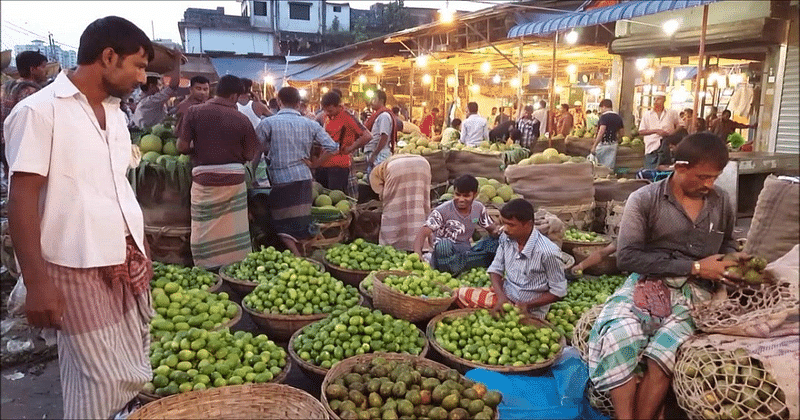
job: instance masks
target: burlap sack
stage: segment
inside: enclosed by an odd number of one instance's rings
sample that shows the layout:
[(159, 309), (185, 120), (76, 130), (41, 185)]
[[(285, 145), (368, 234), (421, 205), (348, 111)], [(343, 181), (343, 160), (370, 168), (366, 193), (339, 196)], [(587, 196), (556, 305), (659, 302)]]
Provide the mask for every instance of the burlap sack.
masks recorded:
[(423, 154), (422, 156), (429, 162), (431, 169), (431, 184), (437, 184), (447, 182), (449, 179), (449, 170), (448, 172), (446, 153), (442, 149), (429, 154)]
[(759, 195), (745, 247), (744, 252), (764, 258), (768, 261), (772, 261), (785, 254), (797, 244), (800, 236), (800, 183), (793, 182), (770, 175), (765, 181), (763, 189)]
[(354, 218), (350, 226), (350, 238), (361, 238), (369, 242), (377, 244), (378, 243), (381, 224), (382, 210), (382, 203), (377, 200), (373, 200), (366, 203), (358, 204), (353, 211)]
[(535, 206), (572, 206), (588, 204), (594, 202), (594, 191), (591, 161), (582, 163), (558, 164), (516, 165), (509, 166), (505, 171), (507, 182), (515, 192), (521, 195)]
[[(565, 224), (559, 217), (543, 208), (539, 208), (534, 215), (534, 225), (537, 230), (544, 235), (560, 248), (563, 243), (563, 238), (566, 228)], [(494, 219), (499, 221), (499, 216)]]
[(628, 173), (635, 172), (642, 168), (644, 163), (644, 151), (641, 149), (636, 149), (624, 146), (619, 146), (618, 148), (615, 165), (618, 172), (626, 172)]
[(680, 347), (674, 372), (673, 387), (680, 407), (687, 412), (690, 418), (749, 419), (765, 418), (794, 419), (800, 418), (800, 393), (798, 389), (798, 377), (800, 373), (800, 336), (796, 335), (769, 339), (747, 338), (717, 334), (694, 336)]
[(504, 164), (503, 158), (500, 154), (480, 153), (472, 151), (456, 150), (451, 150), (446, 157), (446, 167), (449, 174), (449, 179), (453, 180), (464, 174), (468, 174), (477, 177), (483, 177), (501, 182), (505, 181), (503, 172)]
[(593, 137), (588, 138), (586, 137), (567, 137), (565, 140), (565, 154), (572, 156), (578, 156), (585, 157), (589, 155), (594, 141)]
[(168, 264), (175, 264), (185, 266), (194, 266), (191, 250), (191, 227), (174, 227), (166, 226), (162, 227), (145, 225), (144, 232), (150, 246), (152, 260)]
[(595, 202), (590, 202), (592, 203), (566, 206), (543, 206), (539, 209), (543, 209), (557, 216), (568, 227), (574, 227), (580, 230), (588, 230), (590, 227), (594, 219), (594, 210)]

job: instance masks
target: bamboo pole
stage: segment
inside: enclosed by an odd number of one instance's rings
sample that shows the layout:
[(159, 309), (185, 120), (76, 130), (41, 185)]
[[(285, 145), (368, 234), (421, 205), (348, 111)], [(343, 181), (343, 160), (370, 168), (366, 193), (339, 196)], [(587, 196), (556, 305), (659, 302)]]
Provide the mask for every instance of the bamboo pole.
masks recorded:
[[(556, 67), (557, 46), (558, 40), (558, 32), (555, 32), (554, 37), (553, 47), (552, 62), (551, 77), (550, 86), (550, 105), (551, 109), (550, 118), (548, 118), (548, 129), (552, 130), (554, 126), (554, 118), (553, 118), (555, 110), (555, 93)], [(552, 147), (552, 136), (548, 136), (549, 147), (553, 148)]]
[(701, 29), (697, 71), (695, 83), (693, 109), (693, 119), (690, 131), (693, 133), (697, 131), (697, 120), (699, 117), (699, 100), (700, 86), (701, 82), (704, 77), (704, 73), (705, 67), (703, 62), (704, 60), (707, 25), (709, 10), (709, 6), (704, 4), (702, 23)]

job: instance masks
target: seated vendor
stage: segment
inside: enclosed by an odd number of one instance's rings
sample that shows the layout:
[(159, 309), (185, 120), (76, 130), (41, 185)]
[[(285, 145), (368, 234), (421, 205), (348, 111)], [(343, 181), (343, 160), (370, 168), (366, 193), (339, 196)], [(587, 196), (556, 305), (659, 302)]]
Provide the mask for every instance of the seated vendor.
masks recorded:
[[(414, 250), (418, 255), (423, 256), (423, 249), (428, 239), (433, 246), (430, 263), (434, 268), (456, 275), (475, 267), (487, 267), (491, 262), (497, 249), (497, 241), (498, 229), (483, 204), (475, 200), (479, 184), (476, 178), (470, 175), (463, 175), (454, 180), (454, 198), (440, 205), (432, 211), (418, 233), (415, 241)], [(487, 230), (490, 235), (480, 240), (473, 246), (470, 242), (477, 225)]]
[(518, 306), (521, 312), (540, 318), (545, 318), (551, 304), (563, 298), (567, 292), (567, 283), (560, 257), (560, 249), (534, 227), (534, 207), (523, 199), (513, 199), (503, 206), (500, 212), (504, 232), (500, 236), (499, 247), (492, 263), (488, 270), (492, 284), (492, 291), (497, 297), (492, 308), (493, 313), (501, 310), (504, 303), (512, 303)]
[[(675, 150), (675, 170), (668, 178), (636, 190), (629, 198), (622, 218), (617, 245), (617, 261), (619, 270), (635, 273), (607, 301), (590, 334), (587, 355), (590, 377), (599, 392), (609, 392), (618, 419), (655, 418), (662, 409), (670, 384), (678, 347), (695, 333), (690, 311), (691, 303), (709, 299), (717, 282), (728, 282), (731, 276), (726, 269), (737, 262), (722, 260), (722, 254), (737, 252), (732, 234), (735, 222), (735, 210), (725, 192), (714, 187), (714, 183), (728, 162), (728, 152), (726, 143), (707, 131), (690, 135), (681, 141)], [(646, 372), (640, 382), (634, 379), (634, 370), (641, 361), (645, 364)]]
[(672, 173), (675, 160), (675, 151), (679, 143), (684, 139), (687, 134), (685, 129), (679, 129), (679, 131), (662, 139), (661, 150), (658, 155), (657, 169), (643, 169), (638, 172), (636, 176), (637, 179), (646, 179), (654, 182), (659, 181), (667, 177)]

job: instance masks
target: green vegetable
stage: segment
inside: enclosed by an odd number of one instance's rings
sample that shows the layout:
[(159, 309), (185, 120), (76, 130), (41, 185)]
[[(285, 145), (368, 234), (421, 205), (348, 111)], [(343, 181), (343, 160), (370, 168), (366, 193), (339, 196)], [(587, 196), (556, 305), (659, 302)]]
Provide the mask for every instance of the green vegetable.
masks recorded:
[(746, 141), (742, 135), (736, 132), (734, 132), (729, 135), (727, 139), (727, 142), (731, 144), (731, 147), (735, 149), (740, 147), (746, 143)]

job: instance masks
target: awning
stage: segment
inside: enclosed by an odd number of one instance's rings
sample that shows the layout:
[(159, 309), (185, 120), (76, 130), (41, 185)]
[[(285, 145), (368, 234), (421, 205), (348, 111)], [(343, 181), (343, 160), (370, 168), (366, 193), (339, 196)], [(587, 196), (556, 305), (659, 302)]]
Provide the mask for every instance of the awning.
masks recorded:
[(284, 79), (294, 81), (311, 81), (324, 80), (340, 73), (354, 66), (365, 57), (366, 53), (356, 53), (344, 55), (337, 57), (322, 57), (315, 60), (313, 56), (299, 61), (286, 63), (284, 58), (240, 57), (224, 57), (210, 58), (219, 76), (230, 74), (240, 77), (249, 78), (257, 82), (262, 80), (267, 74), (273, 78), (275, 86), (281, 86)]
[(554, 32), (569, 29), (596, 25), (668, 11), (699, 6), (714, 2), (718, 0), (634, 0), (632, 1), (623, 1), (616, 5), (597, 8), (582, 12), (570, 12), (555, 18), (519, 24), (511, 28), (508, 33), (508, 38), (550, 34)]

